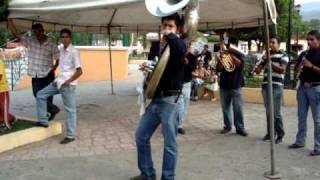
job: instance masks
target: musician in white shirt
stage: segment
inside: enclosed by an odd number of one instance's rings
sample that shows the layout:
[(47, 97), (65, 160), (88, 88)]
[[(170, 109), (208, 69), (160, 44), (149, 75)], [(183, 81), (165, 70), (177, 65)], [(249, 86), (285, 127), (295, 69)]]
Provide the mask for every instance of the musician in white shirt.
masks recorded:
[(59, 143), (64, 144), (71, 142), (75, 140), (76, 130), (76, 110), (75, 91), (77, 83), (77, 79), (82, 75), (82, 71), (80, 63), (80, 56), (78, 50), (73, 47), (71, 43), (72, 35), (71, 31), (68, 29), (64, 29), (60, 31), (60, 36), (62, 44), (59, 49), (60, 51), (60, 63), (59, 65), (60, 71), (59, 75), (53, 80), (55, 81), (37, 93), (37, 107), (38, 121), (34, 126), (48, 127), (48, 123), (46, 99), (52, 95), (61, 94), (65, 109), (67, 113), (67, 118), (65, 126), (66, 128), (66, 137)]

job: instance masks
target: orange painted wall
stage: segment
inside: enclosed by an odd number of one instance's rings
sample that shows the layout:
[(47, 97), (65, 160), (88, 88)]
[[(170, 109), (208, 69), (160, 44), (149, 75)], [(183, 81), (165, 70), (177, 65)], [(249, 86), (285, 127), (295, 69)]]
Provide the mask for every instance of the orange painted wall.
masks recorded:
[[(80, 52), (81, 63), (83, 71), (83, 75), (80, 77), (79, 82), (83, 82), (102, 81), (110, 80), (110, 59), (109, 52), (107, 47), (76, 47)], [(114, 80), (123, 80), (127, 79), (128, 75), (128, 60), (129, 56), (127, 48), (113, 48), (111, 55), (112, 55), (112, 59), (113, 77)], [(22, 78), (16, 86), (15, 90), (23, 89), (31, 87), (31, 78), (27, 75)]]

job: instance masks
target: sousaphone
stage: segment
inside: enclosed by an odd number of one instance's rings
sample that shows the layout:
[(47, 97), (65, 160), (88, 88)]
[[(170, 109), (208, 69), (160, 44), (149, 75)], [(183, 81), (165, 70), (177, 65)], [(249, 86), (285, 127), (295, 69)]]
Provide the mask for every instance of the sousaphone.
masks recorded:
[[(167, 64), (170, 57), (170, 49), (169, 45), (167, 45), (162, 54), (160, 58), (153, 71), (147, 75), (144, 88), (144, 93), (146, 98), (151, 99), (154, 97), (157, 88)], [(168, 16), (177, 12), (185, 7), (191, 0), (145, 0), (145, 4), (148, 11), (153, 15), (159, 17), (163, 17)]]

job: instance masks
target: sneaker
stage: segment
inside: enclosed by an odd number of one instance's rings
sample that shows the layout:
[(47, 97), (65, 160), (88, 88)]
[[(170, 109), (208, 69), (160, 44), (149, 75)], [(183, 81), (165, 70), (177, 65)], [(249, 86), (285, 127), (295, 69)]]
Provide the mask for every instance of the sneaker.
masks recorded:
[(149, 177), (142, 175), (138, 175), (140, 176), (136, 176), (129, 179), (131, 180), (156, 180), (156, 176)]
[(76, 140), (74, 139), (76, 138), (69, 138), (67, 137), (63, 139), (60, 143), (61, 144), (65, 144), (69, 143)]
[(320, 155), (320, 151), (316, 150), (314, 150), (310, 152), (310, 156), (319, 156)]
[(37, 122), (33, 123), (33, 126), (40, 127), (48, 128), (48, 124), (45, 124), (40, 122)]
[(186, 132), (184, 128), (178, 128), (178, 133), (182, 135), (184, 135)]
[(220, 134), (225, 134), (230, 132), (232, 128), (230, 127), (224, 127), (224, 129), (220, 131)]
[(295, 143), (287, 147), (290, 149), (296, 149), (305, 147), (305, 145), (300, 145)]
[(270, 137), (267, 133), (267, 136), (266, 134), (262, 140), (265, 141), (269, 141), (270, 139)]
[(275, 140), (275, 144), (279, 144), (283, 142), (283, 138), (284, 137), (280, 136), (276, 138), (278, 139)]
[(60, 109), (57, 107), (55, 107), (54, 110), (55, 111), (49, 112), (49, 115), (48, 120), (50, 121), (54, 119), (56, 115), (60, 112)]
[(248, 134), (245, 129), (237, 129), (236, 132), (238, 135), (246, 137), (247, 135), (248, 137)]

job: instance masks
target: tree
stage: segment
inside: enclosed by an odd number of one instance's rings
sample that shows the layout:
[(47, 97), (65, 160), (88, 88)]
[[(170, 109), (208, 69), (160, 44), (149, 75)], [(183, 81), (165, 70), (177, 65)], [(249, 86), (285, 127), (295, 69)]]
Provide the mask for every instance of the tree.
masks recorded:
[(8, 8), (9, 0), (1, 0), (0, 3), (0, 21), (5, 21), (7, 16), (9, 13)]

